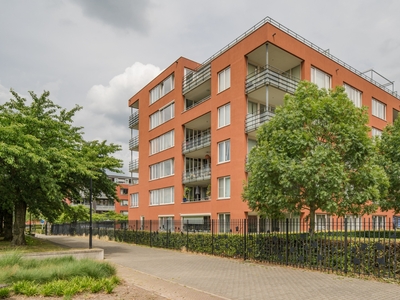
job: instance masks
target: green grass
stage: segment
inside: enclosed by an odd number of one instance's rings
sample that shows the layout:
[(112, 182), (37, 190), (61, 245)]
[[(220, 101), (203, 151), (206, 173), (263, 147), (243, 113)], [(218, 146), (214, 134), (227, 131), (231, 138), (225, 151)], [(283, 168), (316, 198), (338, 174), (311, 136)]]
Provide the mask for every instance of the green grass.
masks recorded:
[(20, 294), (28, 296), (62, 296), (69, 298), (78, 293), (87, 292), (96, 293), (100, 292), (111, 293), (120, 282), (119, 278), (115, 276), (116, 270), (113, 266), (107, 263), (86, 259), (77, 260), (71, 256), (56, 258), (50, 258), (41, 260), (33, 259), (24, 259), (19, 251), (10, 254), (6, 254), (0, 257), (0, 283), (9, 284), (8, 288), (0, 289), (0, 299), (9, 297), (10, 291), (16, 294)]
[(65, 248), (58, 245), (52, 243), (46, 240), (40, 239), (27, 235), (25, 237), (26, 241), (26, 245), (24, 246), (12, 247), (10, 241), (4, 241), (1, 237), (0, 240), (0, 254), (6, 253), (8, 252), (17, 250), (21, 252), (37, 252), (58, 251), (65, 250)]

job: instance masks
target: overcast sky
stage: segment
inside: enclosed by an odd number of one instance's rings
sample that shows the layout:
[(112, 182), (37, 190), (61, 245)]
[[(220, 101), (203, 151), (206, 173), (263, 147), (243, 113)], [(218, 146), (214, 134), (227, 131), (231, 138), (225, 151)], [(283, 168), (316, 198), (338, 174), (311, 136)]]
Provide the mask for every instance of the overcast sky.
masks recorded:
[(83, 126), (86, 140), (104, 140), (122, 145), (123, 149), (117, 156), (125, 161), (123, 171), (127, 175), (130, 156), (128, 145), (130, 134), (128, 127), (128, 118), (130, 111), (127, 105), (129, 98), (181, 55), (201, 63), (258, 22), (268, 16), (302, 36), (360, 71), (364, 71), (372, 68), (400, 86), (400, 1), (338, 0), (334, 1), (312, 0), (293, 1), (243, 0), (153, 0), (149, 1), (131, 0), (35, 0), (0, 0), (0, 104), (10, 99), (10, 87), (22, 95), (27, 95), (30, 90), (40, 94), (45, 90), (50, 91), (50, 99), (64, 107), (71, 108), (76, 104), (83, 106), (83, 110), (78, 113), (75, 119), (75, 125)]

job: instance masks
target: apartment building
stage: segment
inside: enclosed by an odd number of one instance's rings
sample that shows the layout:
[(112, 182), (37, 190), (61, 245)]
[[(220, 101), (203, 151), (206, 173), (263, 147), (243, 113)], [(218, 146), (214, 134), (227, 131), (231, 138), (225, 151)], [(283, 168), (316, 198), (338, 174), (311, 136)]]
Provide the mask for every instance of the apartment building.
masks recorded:
[[(241, 219), (258, 220), (257, 213), (251, 211), (241, 197), (243, 183), (247, 177), (245, 165), (247, 153), (256, 145), (256, 129), (274, 115), (275, 108), (283, 104), (284, 94), (294, 92), (300, 79), (316, 83), (319, 87), (328, 89), (339, 85), (344, 86), (350, 98), (356, 106), (369, 106), (369, 117), (373, 135), (379, 135), (385, 126), (397, 118), (400, 106), (399, 95), (393, 89), (393, 83), (372, 70), (362, 73), (284, 26), (267, 17), (201, 64), (183, 57), (179, 58), (129, 100), (131, 115), (129, 119), (131, 160), (128, 171), (138, 174), (138, 183), (129, 187), (129, 220), (158, 220), (162, 223), (173, 220), (188, 223), (204, 223), (211, 219), (217, 219), (228, 226), (231, 219)], [(319, 224), (327, 223), (328, 216), (322, 212), (316, 217)], [(389, 214), (378, 212), (373, 217), (377, 220), (385, 219)], [(380, 78), (380, 83), (374, 80)]]

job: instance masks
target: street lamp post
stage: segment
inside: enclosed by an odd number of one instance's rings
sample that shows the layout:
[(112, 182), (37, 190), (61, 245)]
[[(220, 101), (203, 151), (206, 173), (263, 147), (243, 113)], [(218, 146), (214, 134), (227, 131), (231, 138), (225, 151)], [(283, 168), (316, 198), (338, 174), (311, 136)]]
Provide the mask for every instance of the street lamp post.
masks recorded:
[(89, 249), (92, 249), (92, 178), (90, 178), (90, 196), (89, 200), (90, 204), (90, 208), (89, 229)]

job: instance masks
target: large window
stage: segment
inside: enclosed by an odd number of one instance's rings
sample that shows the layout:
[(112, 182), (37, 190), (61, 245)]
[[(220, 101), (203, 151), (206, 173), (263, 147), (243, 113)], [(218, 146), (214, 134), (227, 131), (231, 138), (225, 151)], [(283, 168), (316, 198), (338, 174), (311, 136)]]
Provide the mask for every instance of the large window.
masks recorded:
[(174, 174), (174, 159), (169, 159), (150, 166), (150, 180), (158, 179), (161, 178), (169, 176)]
[(354, 104), (357, 107), (361, 107), (362, 105), (362, 92), (346, 84), (344, 84), (345, 90), (349, 98)]
[(230, 103), (218, 108), (218, 128), (225, 126), (230, 124)]
[(140, 194), (136, 193), (133, 193), (135, 194), (131, 194), (130, 197), (131, 205), (129, 206), (134, 207), (139, 207), (139, 199), (138, 195)]
[(227, 233), (231, 231), (230, 228), (230, 214), (228, 213), (220, 213), (219, 215), (218, 213), (219, 225), (219, 232), (222, 233)]
[(382, 134), (382, 130), (378, 129), (374, 127), (372, 127), (372, 131), (370, 132), (372, 132), (372, 136), (374, 137), (376, 136), (380, 137)]
[(161, 216), (163, 217), (159, 217), (159, 231), (169, 231), (174, 230), (174, 217), (172, 216)]
[(150, 205), (154, 205), (173, 204), (174, 202), (174, 187), (168, 187), (163, 189), (151, 190), (150, 193)]
[(221, 163), (230, 161), (230, 140), (228, 140), (218, 143), (218, 163)]
[(150, 155), (154, 154), (172, 147), (174, 146), (174, 130), (172, 130), (150, 141)]
[(150, 91), (150, 104), (154, 103), (166, 94), (170, 92), (174, 87), (174, 75), (172, 74), (161, 83), (155, 87), (151, 90)]
[(150, 116), (150, 129), (152, 129), (166, 122), (174, 117), (174, 103), (172, 103), (170, 104), (156, 112), (151, 115)]
[(226, 177), (224, 177), (218, 178), (218, 198), (222, 199), (225, 198), (230, 198), (230, 177), (228, 176)]
[(386, 218), (385, 216), (381, 216), (375, 215), (376, 216), (372, 216), (373, 228), (374, 230), (385, 229), (386, 227)]
[(229, 88), (230, 86), (230, 67), (229, 67), (218, 73), (218, 92), (221, 92)]
[(372, 99), (372, 115), (373, 115), (380, 118), (384, 120), (386, 120), (386, 105), (383, 103), (375, 99)]
[(331, 89), (331, 76), (320, 70), (316, 68), (312, 67), (311, 68), (311, 82), (317, 84), (319, 88)]
[(120, 194), (123, 195), (128, 195), (128, 189), (126, 188), (120, 188)]

